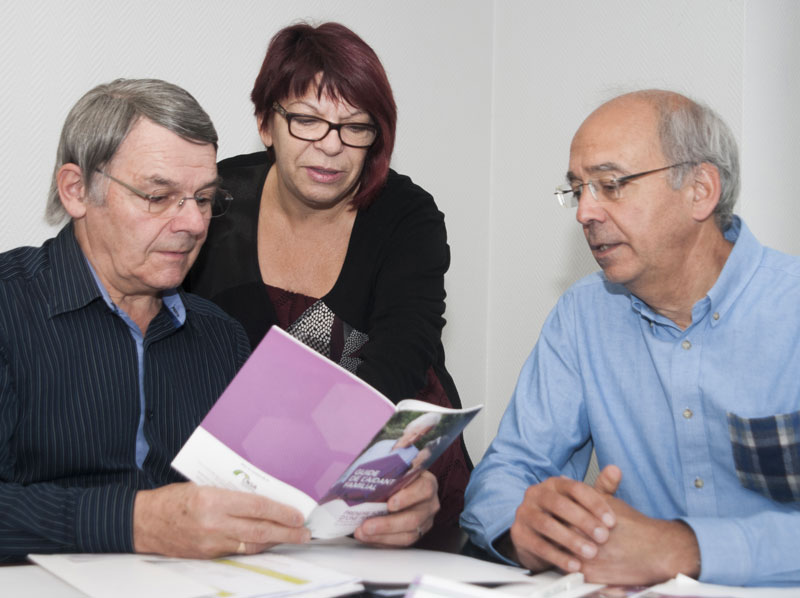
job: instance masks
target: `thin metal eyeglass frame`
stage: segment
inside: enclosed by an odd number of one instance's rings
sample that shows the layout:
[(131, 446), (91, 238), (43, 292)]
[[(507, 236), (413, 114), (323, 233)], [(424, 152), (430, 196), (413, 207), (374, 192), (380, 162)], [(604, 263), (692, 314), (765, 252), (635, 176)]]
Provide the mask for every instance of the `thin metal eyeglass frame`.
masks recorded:
[[(566, 208), (577, 207), (577, 200), (574, 205), (570, 205), (571, 202), (567, 200), (566, 194), (571, 193), (575, 194), (575, 190), (584, 187), (588, 187), (595, 201), (602, 201), (598, 197), (595, 185), (596, 181), (591, 180), (580, 184), (573, 188), (571, 185), (569, 189), (564, 189), (559, 185), (554, 193), (558, 198), (560, 205)], [(619, 194), (621, 190), (621, 186), (635, 179), (651, 174), (694, 163), (690, 161), (683, 162), (641, 172), (613, 178), (608, 182), (614, 182), (617, 187), (616, 193)], [(618, 195), (615, 199), (621, 199)]]
[[(171, 206), (167, 206), (163, 212), (151, 212), (151, 207), (161, 196), (146, 193), (115, 177), (98, 168), (95, 171), (125, 188), (139, 197), (148, 202), (148, 213), (160, 216), (164, 213), (168, 212)], [(211, 218), (220, 216), (224, 214), (229, 204), (233, 199), (232, 195), (227, 191), (223, 189), (218, 189), (217, 192), (223, 194), (225, 203), (220, 205), (219, 213), (214, 213), (214, 201), (211, 202), (209, 214)], [(187, 199), (198, 201), (196, 196), (182, 197), (177, 203), (177, 207), (181, 208)], [(202, 209), (198, 203), (198, 208)]]
[[(370, 123), (356, 123), (352, 122), (338, 123), (333, 123), (322, 118), (307, 114), (289, 112), (275, 101), (272, 106), (272, 110), (284, 117), (287, 121), (287, 125), (290, 135), (300, 140), (314, 142), (322, 140), (329, 134), (332, 129), (336, 131), (340, 141), (343, 145), (354, 148), (365, 149), (371, 147), (377, 139), (379, 132), (378, 127)], [(328, 128), (323, 135), (315, 139), (301, 137), (293, 132), (292, 133), (291, 120), (296, 117), (307, 118), (316, 120), (327, 124)], [(368, 128), (374, 131), (375, 136), (368, 145), (354, 145), (343, 140), (341, 132), (341, 127), (355, 125)]]

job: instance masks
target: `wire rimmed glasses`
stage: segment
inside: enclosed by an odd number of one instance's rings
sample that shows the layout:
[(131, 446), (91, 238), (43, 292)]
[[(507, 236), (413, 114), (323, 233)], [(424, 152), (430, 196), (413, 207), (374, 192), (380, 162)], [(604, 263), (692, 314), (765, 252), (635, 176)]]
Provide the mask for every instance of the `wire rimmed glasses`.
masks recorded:
[(179, 192), (149, 194), (111, 175), (100, 169), (95, 169), (98, 173), (118, 184), (147, 202), (147, 209), (150, 214), (160, 217), (171, 217), (182, 207), (186, 200), (194, 200), (203, 217), (212, 218), (220, 216), (225, 213), (233, 198), (229, 192), (214, 185), (199, 191), (193, 196), (187, 197)]
[(561, 206), (567, 208), (577, 207), (581, 198), (584, 187), (588, 187), (593, 198), (597, 201), (607, 201), (612, 202), (621, 199), (623, 189), (627, 183), (640, 177), (693, 163), (687, 161), (641, 172), (617, 177), (600, 178), (583, 182), (576, 181), (556, 187), (555, 194)]

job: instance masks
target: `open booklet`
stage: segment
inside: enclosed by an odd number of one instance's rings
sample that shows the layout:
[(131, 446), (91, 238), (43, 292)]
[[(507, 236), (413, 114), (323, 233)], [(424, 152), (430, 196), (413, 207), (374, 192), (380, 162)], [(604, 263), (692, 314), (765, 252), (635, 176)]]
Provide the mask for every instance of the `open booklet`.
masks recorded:
[(395, 405), (375, 389), (274, 325), (172, 462), (173, 467), (189, 479), (199, 484), (254, 492), (300, 509), (314, 537), (327, 538), (351, 534), (366, 518), (387, 513), (385, 500), (425, 470), (454, 441), (480, 408), (446, 409), (416, 400), (405, 400)]

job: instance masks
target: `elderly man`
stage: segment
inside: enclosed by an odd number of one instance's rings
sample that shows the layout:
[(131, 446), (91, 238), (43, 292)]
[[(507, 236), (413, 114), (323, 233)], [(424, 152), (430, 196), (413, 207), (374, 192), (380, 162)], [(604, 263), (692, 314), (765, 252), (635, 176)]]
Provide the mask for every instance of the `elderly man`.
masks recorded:
[[(574, 206), (592, 254), (603, 270), (580, 281), (564, 294), (546, 321), (537, 344), (524, 367), (498, 434), (471, 478), (462, 522), (477, 544), (535, 571), (554, 566), (566, 571), (582, 571), (587, 580), (602, 583), (652, 584), (682, 573), (711, 582), (730, 584), (800, 584), (800, 411), (800, 381), (792, 364), (800, 363), (800, 260), (761, 246), (741, 220), (732, 214), (739, 186), (738, 154), (732, 133), (713, 111), (676, 93), (643, 90), (606, 102), (586, 119), (572, 141), (567, 181), (556, 193), (562, 205)], [(593, 486), (581, 483), (593, 448), (603, 469)]]
[[(298, 511), (255, 495), (187, 484), (170, 467), (171, 460), (249, 355), (249, 343), (240, 325), (212, 304), (178, 289), (205, 239), (210, 217), (221, 214), (232, 198), (221, 189), (215, 162), (217, 135), (211, 121), (192, 96), (180, 88), (158, 80), (119, 80), (92, 89), (70, 111), (62, 132), (47, 212), (52, 223), (69, 216), (69, 223), (41, 248), (18, 248), (0, 256), (0, 561), (18, 560), (33, 552), (145, 552), (196, 558), (261, 551), (279, 542), (304, 543), (310, 536)], [(428, 475), (390, 500), (390, 515), (365, 522), (357, 537), (375, 543), (408, 544), (431, 525), (437, 506), (435, 477)]]

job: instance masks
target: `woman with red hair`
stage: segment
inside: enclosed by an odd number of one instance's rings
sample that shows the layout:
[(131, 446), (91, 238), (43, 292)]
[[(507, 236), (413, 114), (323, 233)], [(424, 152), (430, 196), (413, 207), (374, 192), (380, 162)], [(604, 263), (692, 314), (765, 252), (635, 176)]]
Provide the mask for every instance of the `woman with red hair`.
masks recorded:
[[(219, 165), (219, 174), (235, 199), (225, 216), (214, 220), (202, 251), (184, 286), (214, 301), (243, 324), (254, 347), (272, 325), (278, 325), (366, 381), (394, 401), (414, 397), (445, 407), (461, 407), (458, 392), (445, 367), (441, 334), (445, 304), (444, 275), (450, 265), (444, 218), (430, 195), (406, 177), (389, 169), (395, 136), (396, 108), (387, 76), (376, 54), (358, 35), (338, 23), (325, 23), (317, 27), (300, 23), (283, 29), (272, 38), (251, 95), (260, 134), (267, 151), (225, 159)], [(456, 526), (471, 465), (461, 438), (431, 468), (437, 479), (441, 509), (436, 517), (436, 527)], [(420, 536), (429, 523), (413, 531)]]

